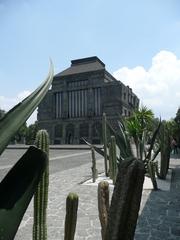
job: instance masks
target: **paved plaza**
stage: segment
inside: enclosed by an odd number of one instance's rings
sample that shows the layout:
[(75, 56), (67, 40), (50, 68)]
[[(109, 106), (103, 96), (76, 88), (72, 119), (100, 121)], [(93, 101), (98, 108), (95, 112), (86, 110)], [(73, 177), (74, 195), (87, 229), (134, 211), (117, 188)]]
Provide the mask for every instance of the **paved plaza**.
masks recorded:
[[(48, 240), (54, 240), (63, 239), (64, 231), (65, 206), (66, 198), (69, 192), (76, 192), (79, 196), (79, 202), (77, 226), (75, 240), (101, 240), (100, 225), (98, 217), (97, 200), (97, 186), (92, 186), (82, 185), (81, 183), (91, 177), (91, 162), (79, 166), (59, 172), (55, 172), (50, 175), (49, 197), (48, 212)], [(143, 190), (139, 220), (136, 230), (135, 240), (161, 240), (159, 239), (175, 240), (180, 239), (180, 158), (171, 158), (170, 166), (172, 169), (172, 180), (170, 190), (166, 191), (158, 190), (160, 191)], [(33, 222), (32, 211), (33, 206), (31, 202), (16, 235), (15, 240), (32, 240), (32, 226)], [(103, 160), (99, 159), (97, 162), (97, 168), (99, 172), (103, 172)], [(112, 187), (111, 189), (110, 188), (112, 194)]]

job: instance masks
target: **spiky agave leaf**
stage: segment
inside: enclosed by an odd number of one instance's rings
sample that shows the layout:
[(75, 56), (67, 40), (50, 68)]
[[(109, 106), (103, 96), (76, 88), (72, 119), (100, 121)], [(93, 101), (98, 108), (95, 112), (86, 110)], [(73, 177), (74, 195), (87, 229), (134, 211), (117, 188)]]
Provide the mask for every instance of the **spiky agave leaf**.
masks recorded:
[(144, 162), (148, 161), (149, 160), (150, 160), (152, 150), (154, 146), (156, 138), (159, 132), (161, 125), (161, 118), (159, 122), (159, 123), (153, 134), (150, 145), (147, 156), (145, 157)]
[(0, 184), (0, 196), (1, 194), (0, 203), (0, 239), (4, 239), (9, 240), (14, 238), (20, 223), (27, 208), (30, 202), (40, 180), (47, 163), (47, 156), (44, 152), (37, 148), (31, 146), (27, 151), (15, 165), (8, 173), (5, 177)]
[(54, 74), (52, 62), (50, 62), (50, 68), (49, 73), (46, 79), (37, 89), (21, 102), (19, 103), (14, 107), (1, 119), (0, 120), (0, 154), (1, 154), (8, 144), (11, 139), (22, 125), (30, 116), (39, 104), (47, 92), (52, 82), (53, 78), (53, 74)]
[(121, 157), (123, 160), (127, 158), (128, 157), (132, 156), (127, 145), (127, 140), (124, 132), (120, 124), (118, 124), (119, 128), (119, 131), (115, 131), (112, 127), (108, 121), (107, 122), (107, 132), (109, 133), (108, 135), (109, 137), (108, 142), (110, 142), (110, 138), (111, 136), (115, 136), (116, 140), (116, 143), (120, 151), (121, 155)]
[[(104, 157), (104, 152), (103, 148), (97, 147), (94, 145), (90, 143), (84, 138), (83, 137), (81, 138), (90, 148), (94, 148), (95, 151)], [(107, 156), (108, 158), (109, 160), (109, 156)]]
[(117, 140), (117, 144), (119, 148), (121, 153), (122, 153), (122, 157), (127, 158), (129, 158), (134, 157), (130, 142), (130, 140), (127, 133), (126, 127), (123, 121), (123, 120), (119, 121), (118, 120), (119, 130), (119, 138)]

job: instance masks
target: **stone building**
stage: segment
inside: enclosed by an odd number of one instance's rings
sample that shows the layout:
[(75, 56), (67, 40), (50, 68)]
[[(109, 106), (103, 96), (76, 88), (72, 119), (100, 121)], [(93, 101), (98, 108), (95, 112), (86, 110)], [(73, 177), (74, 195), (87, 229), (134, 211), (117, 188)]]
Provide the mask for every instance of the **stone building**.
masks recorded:
[(126, 86), (121, 82), (117, 80), (105, 69), (105, 65), (97, 56), (92, 57), (74, 60), (71, 61), (71, 66), (58, 74), (54, 76), (52, 87), (48, 92), (44, 99), (38, 107), (38, 122), (39, 128), (47, 129), (50, 135), (51, 144), (78, 144), (83, 142), (81, 138), (84, 137), (92, 143), (100, 143), (100, 139), (97, 128), (101, 129), (102, 115), (104, 111), (112, 125), (119, 116), (119, 114), (125, 116), (130, 116), (134, 110), (138, 108), (139, 104), (139, 100), (130, 87)]

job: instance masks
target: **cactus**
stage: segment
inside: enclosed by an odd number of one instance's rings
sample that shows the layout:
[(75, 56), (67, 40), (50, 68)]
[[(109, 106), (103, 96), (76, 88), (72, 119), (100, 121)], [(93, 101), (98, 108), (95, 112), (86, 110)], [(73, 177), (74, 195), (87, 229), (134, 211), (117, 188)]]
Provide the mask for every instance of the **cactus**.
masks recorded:
[(105, 238), (105, 235), (107, 226), (107, 222), (109, 209), (109, 183), (106, 181), (101, 181), (98, 185), (98, 205), (99, 217), (101, 225), (101, 230), (102, 240), (106, 239)]
[(156, 179), (155, 174), (156, 176), (156, 163), (153, 161), (149, 160), (147, 165), (148, 171), (149, 174), (153, 185), (154, 190), (158, 190), (157, 182)]
[(106, 115), (107, 114), (103, 113), (102, 124), (102, 132), (103, 136), (104, 152), (104, 163), (105, 171), (105, 175), (108, 176), (108, 171), (107, 156), (107, 136), (106, 121)]
[(169, 134), (166, 123), (163, 123), (161, 127), (160, 142), (161, 155), (160, 168), (160, 173), (159, 175), (161, 179), (166, 179), (166, 176), (169, 168), (170, 152), (170, 139)]
[[(47, 229), (46, 216), (48, 199), (48, 195), (49, 175), (49, 163), (48, 163), (44, 172), (41, 180), (39, 184), (36, 192), (34, 196), (34, 215), (33, 234), (33, 240), (46, 240), (47, 238)], [(46, 130), (39, 130), (36, 136), (36, 140), (35, 142), (37, 147), (43, 151), (49, 156), (49, 138), (48, 134)]]
[(109, 211), (107, 228), (106, 233), (105, 240), (133, 240), (139, 211), (142, 193), (144, 178), (145, 170), (143, 162), (139, 160), (135, 159), (123, 161), (119, 164), (119, 169), (110, 207)]
[(64, 240), (74, 240), (75, 233), (76, 227), (77, 218), (78, 202), (78, 195), (75, 193), (69, 193), (66, 200), (66, 210), (65, 225)]
[(111, 136), (110, 149), (109, 160), (110, 178), (113, 180), (113, 184), (115, 184), (117, 173), (117, 164), (116, 149), (116, 141), (114, 136)]
[(98, 175), (98, 170), (96, 168), (96, 164), (95, 151), (93, 147), (91, 148), (92, 160), (92, 168), (91, 166), (92, 171), (92, 175), (93, 183), (95, 182)]

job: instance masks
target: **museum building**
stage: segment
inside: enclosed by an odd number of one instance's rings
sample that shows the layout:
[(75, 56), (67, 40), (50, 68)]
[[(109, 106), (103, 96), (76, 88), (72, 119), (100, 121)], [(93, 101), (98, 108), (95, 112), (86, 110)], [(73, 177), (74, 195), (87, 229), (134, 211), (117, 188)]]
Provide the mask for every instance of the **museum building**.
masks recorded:
[(139, 99), (132, 91), (132, 90), (129, 86), (125, 86), (122, 82), (117, 80), (105, 69), (105, 65), (97, 56), (85, 58), (71, 61), (71, 66), (63, 71), (54, 76), (51, 89), (48, 92), (38, 108), (38, 114), (37, 119), (39, 128), (47, 130), (50, 136), (51, 144), (78, 144), (83, 143), (82, 136), (92, 143), (100, 143), (100, 138), (98, 129), (101, 129), (102, 123), (102, 117), (103, 113), (106, 113), (108, 119), (115, 128), (115, 126), (119, 115), (125, 116), (130, 116), (134, 110), (138, 108), (139, 104)]

